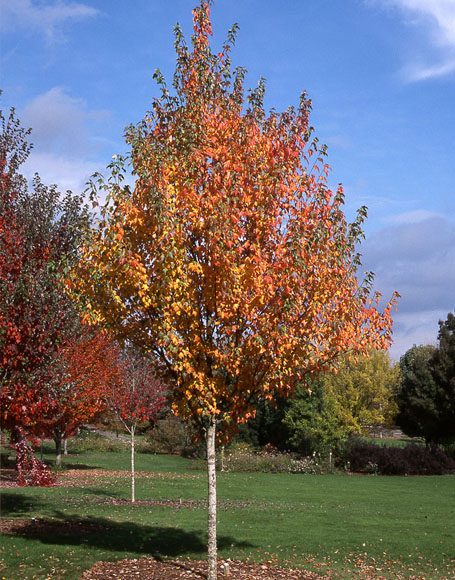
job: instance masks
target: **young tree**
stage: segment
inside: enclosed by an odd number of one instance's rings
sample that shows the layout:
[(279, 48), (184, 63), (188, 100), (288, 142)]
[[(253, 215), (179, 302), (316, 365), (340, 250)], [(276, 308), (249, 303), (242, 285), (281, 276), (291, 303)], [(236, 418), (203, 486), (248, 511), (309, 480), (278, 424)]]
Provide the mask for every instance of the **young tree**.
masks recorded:
[(120, 380), (111, 382), (105, 396), (107, 405), (116, 415), (130, 435), (131, 447), (131, 501), (135, 503), (135, 437), (138, 426), (147, 421), (154, 423), (160, 411), (166, 403), (166, 386), (156, 375), (156, 370), (150, 359), (129, 348), (123, 354), (121, 361), (119, 361), (122, 373)]
[(62, 459), (62, 442), (75, 433), (80, 425), (91, 421), (106, 408), (106, 395), (111, 392), (112, 386), (121, 382), (122, 374), (119, 362), (119, 350), (106, 333), (80, 326), (78, 337), (73, 337), (61, 347), (49, 372), (47, 381), (43, 387), (43, 395), (48, 401), (45, 412), (36, 423), (35, 433), (42, 437), (52, 437), (56, 446), (56, 465), (60, 467)]
[(357, 276), (359, 261), (355, 246), (362, 234), (363, 208), (354, 224), (348, 225), (343, 214), (343, 192), (340, 186), (335, 194), (327, 187), (325, 166), (309, 126), (310, 103), (304, 95), (297, 110), (266, 114), (263, 104), (264, 82), (244, 100), (243, 69), (231, 72), (229, 53), (235, 30), (219, 54), (210, 51), (211, 26), (208, 1), (202, 0), (194, 12), (194, 33), (190, 51), (178, 27), (176, 31), (177, 66), (173, 82), (175, 94), (169, 92), (160, 74), (155, 73), (163, 92), (139, 126), (128, 131), (132, 164), (136, 179), (134, 191), (122, 185), (119, 165), (114, 163), (112, 178), (105, 186), (110, 196), (99, 224), (72, 279), (73, 290), (90, 310), (92, 319), (108, 325), (115, 333), (159, 357), (173, 380), (174, 411), (197, 424), (205, 436), (207, 446), (209, 579), (216, 578), (216, 495), (215, 444), (217, 431), (224, 438), (253, 413), (256, 399), (288, 394), (304, 377), (332, 367), (341, 352), (388, 346), (391, 328), (390, 303), (380, 312), (377, 296), (370, 296), (370, 279), (359, 285)]

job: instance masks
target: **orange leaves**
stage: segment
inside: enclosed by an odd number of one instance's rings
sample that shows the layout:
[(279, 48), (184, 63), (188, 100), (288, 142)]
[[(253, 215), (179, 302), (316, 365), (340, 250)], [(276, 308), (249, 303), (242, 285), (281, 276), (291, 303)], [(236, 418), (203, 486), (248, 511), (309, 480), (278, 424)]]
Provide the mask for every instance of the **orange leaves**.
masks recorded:
[(92, 245), (80, 267), (78, 287), (99, 314), (118, 334), (156, 353), (175, 380), (174, 409), (196, 420), (213, 413), (232, 426), (249, 416), (256, 397), (273, 397), (276, 392), (288, 393), (301, 376), (331, 367), (343, 351), (364, 351), (371, 346), (387, 344), (391, 333), (390, 309), (381, 310), (359, 286), (354, 258), (355, 247), (342, 211), (343, 194), (340, 188), (336, 195), (326, 185), (327, 166), (317, 142), (309, 143), (309, 102), (303, 98), (300, 110), (266, 115), (260, 90), (253, 92), (250, 104), (241, 103), (241, 77), (234, 87), (225, 72), (226, 55), (211, 54), (208, 42), (211, 31), (208, 2), (202, 2), (195, 12), (195, 34), (192, 53), (178, 43), (179, 59), (175, 81), (179, 100), (164, 96), (153, 103), (153, 112), (129, 139), (132, 146), (132, 160), (137, 179), (133, 192), (112, 193), (121, 197), (117, 212), (107, 212), (105, 225), (95, 234)]
[(119, 225), (117, 228), (117, 232), (115, 235), (115, 239), (118, 241), (122, 241), (124, 234), (124, 228)]

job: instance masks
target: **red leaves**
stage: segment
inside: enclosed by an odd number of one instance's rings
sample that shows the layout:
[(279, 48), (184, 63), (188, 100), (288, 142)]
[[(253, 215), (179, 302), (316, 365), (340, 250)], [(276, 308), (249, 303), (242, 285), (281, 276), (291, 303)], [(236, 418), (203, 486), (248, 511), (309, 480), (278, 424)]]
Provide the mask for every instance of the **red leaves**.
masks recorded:
[(79, 336), (74, 337), (61, 348), (49, 382), (41, 390), (42, 400), (47, 402), (46, 409), (34, 428), (34, 432), (42, 436), (53, 437), (56, 430), (64, 437), (70, 436), (80, 424), (90, 422), (106, 408), (105, 397), (113, 382), (119, 381), (120, 375), (120, 370), (118, 362), (119, 350), (106, 333), (93, 329), (81, 327), (79, 331)]
[(50, 468), (36, 458), (30, 445), (25, 438), (21, 438), (15, 445), (16, 457), (16, 463), (18, 474), (17, 482), (19, 486), (34, 486), (47, 487), (55, 485), (56, 479)]
[(156, 370), (150, 360), (131, 350), (123, 353), (117, 360), (119, 372), (115, 380), (110, 382), (104, 396), (108, 407), (117, 415), (129, 432), (138, 425), (146, 421), (154, 422), (159, 412), (164, 406), (166, 402), (167, 387), (156, 375)]

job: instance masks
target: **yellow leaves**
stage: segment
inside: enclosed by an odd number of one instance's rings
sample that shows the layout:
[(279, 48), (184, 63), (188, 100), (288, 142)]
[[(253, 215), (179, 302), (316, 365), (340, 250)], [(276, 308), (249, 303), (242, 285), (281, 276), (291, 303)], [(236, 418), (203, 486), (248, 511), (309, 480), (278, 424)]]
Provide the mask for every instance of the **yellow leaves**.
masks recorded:
[(140, 296), (142, 301), (143, 306), (147, 309), (148, 308), (153, 305), (153, 303), (151, 299), (147, 294), (143, 293), (139, 293)]
[(193, 261), (187, 266), (188, 271), (191, 272), (198, 274), (203, 274), (203, 268), (201, 264), (197, 262)]
[(111, 295), (115, 302), (119, 305), (123, 307), (123, 303), (122, 300), (118, 294), (114, 291), (113, 290)]
[(177, 303), (173, 303), (172, 305), (172, 309), (174, 313), (178, 316), (182, 313), (182, 309), (181, 305)]

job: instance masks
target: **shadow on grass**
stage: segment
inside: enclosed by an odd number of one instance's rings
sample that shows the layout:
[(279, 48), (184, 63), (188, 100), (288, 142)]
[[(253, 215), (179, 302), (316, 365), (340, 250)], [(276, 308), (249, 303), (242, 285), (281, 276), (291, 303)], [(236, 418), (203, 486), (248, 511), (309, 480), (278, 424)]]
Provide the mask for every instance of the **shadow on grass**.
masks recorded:
[(0, 509), (1, 517), (4, 518), (10, 516), (19, 516), (30, 512), (43, 505), (42, 503), (31, 497), (25, 494), (4, 492), (6, 490), (2, 490), (0, 501)]
[[(130, 522), (119, 522), (105, 518), (69, 516), (60, 512), (55, 512), (56, 519), (37, 519), (28, 521), (15, 528), (12, 534), (23, 538), (34, 539), (46, 544), (88, 546), (105, 550), (124, 552), (131, 552), (159, 557), (167, 556), (174, 557), (192, 553), (205, 553), (207, 548), (204, 535), (198, 532), (168, 527), (153, 527)], [(246, 547), (254, 547), (252, 543), (236, 541), (233, 537), (221, 536), (218, 540), (218, 545), (220, 549), (232, 546), (239, 548)]]
[[(89, 465), (81, 463), (68, 463), (65, 461), (62, 462), (61, 471), (64, 473), (65, 470), (92, 470), (103, 469), (99, 466)], [(53, 461), (51, 465), (55, 466), (55, 461)]]

